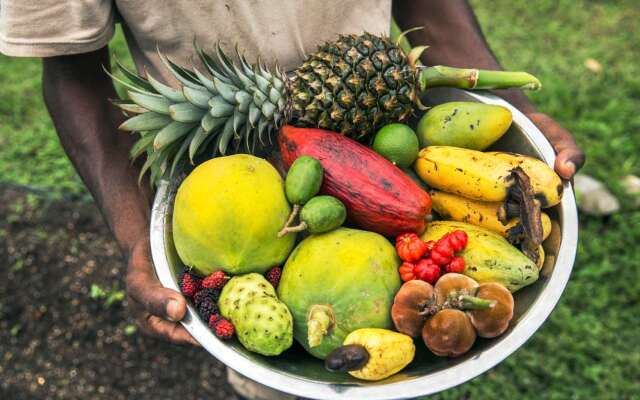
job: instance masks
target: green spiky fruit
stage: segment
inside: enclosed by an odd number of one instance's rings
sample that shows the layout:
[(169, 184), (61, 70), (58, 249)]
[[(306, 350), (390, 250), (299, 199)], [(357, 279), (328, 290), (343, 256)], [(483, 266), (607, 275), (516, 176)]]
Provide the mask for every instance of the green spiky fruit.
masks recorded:
[(293, 323), (292, 316), (286, 305), (273, 296), (260, 296), (249, 299), (240, 310), (233, 322), (237, 331), (238, 338), (242, 345), (249, 350), (267, 356), (275, 356), (280, 354), (292, 345), (293, 337)]
[(298, 68), (287, 76), (276, 67), (269, 71), (261, 62), (251, 66), (243, 56), (237, 55), (238, 62), (232, 61), (218, 45), (214, 57), (195, 47), (208, 73), (181, 67), (160, 55), (164, 64), (181, 85), (180, 89), (169, 87), (149, 75), (141, 77), (118, 64), (126, 79), (114, 78), (128, 89), (129, 99), (114, 102), (131, 117), (120, 126), (122, 130), (140, 132), (140, 138), (131, 150), (131, 158), (147, 154), (140, 176), (150, 170), (152, 184), (165, 175), (173, 177), (180, 162), (197, 159), (199, 155), (208, 158), (233, 152), (253, 152), (271, 142), (273, 133), (285, 123), (306, 127), (317, 127), (336, 131), (357, 139), (366, 137), (387, 123), (406, 120), (411, 114), (419, 93), (429, 86), (449, 86), (486, 89), (512, 86), (538, 88), (540, 82), (526, 73), (486, 72), (470, 69), (418, 66), (417, 61), (424, 46), (415, 48), (406, 54), (387, 38), (364, 33), (360, 35), (340, 35), (337, 40), (323, 44)]
[(247, 301), (255, 297), (261, 297), (268, 296), (276, 298), (276, 293), (273, 287), (262, 275), (255, 273), (251, 273), (245, 275), (233, 277), (224, 287), (221, 293), (218, 304), (222, 316), (230, 320), (235, 323), (236, 317)]

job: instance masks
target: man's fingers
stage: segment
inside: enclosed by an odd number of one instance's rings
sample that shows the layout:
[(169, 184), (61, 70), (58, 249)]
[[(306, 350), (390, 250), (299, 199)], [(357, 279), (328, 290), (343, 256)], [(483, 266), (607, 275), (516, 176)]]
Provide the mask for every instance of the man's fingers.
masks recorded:
[(557, 155), (554, 168), (561, 177), (568, 180), (581, 168), (585, 160), (585, 155), (578, 146), (570, 133), (559, 125), (555, 120), (543, 113), (531, 113), (528, 116), (547, 138), (553, 146)]
[(567, 180), (571, 179), (577, 171), (584, 164), (585, 156), (583, 152), (576, 148), (568, 148), (557, 153), (555, 164), (555, 170), (561, 177)]
[(155, 275), (152, 267), (149, 250), (148, 240), (135, 247), (129, 260), (129, 265), (127, 277), (127, 291), (130, 297), (149, 313), (170, 321), (176, 322), (182, 319), (186, 311), (186, 302), (181, 294), (173, 290), (162, 287)]
[(169, 322), (150, 314), (142, 324), (140, 328), (148, 334), (177, 344), (189, 344), (199, 346), (199, 344), (188, 332), (183, 326), (178, 323)]
[(174, 322), (179, 321), (183, 318), (186, 311), (186, 303), (183, 297), (176, 291), (162, 287), (156, 277), (139, 270), (131, 270), (127, 277), (127, 287), (128, 293), (132, 299), (136, 302), (145, 310), (151, 314)]

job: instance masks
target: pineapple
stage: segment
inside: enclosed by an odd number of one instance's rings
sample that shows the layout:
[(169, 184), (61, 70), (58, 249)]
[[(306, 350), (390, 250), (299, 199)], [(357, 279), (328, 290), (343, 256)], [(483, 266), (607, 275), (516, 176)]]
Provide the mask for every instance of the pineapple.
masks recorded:
[[(355, 139), (363, 139), (387, 123), (406, 120), (413, 112), (414, 105), (418, 104), (419, 93), (429, 87), (443, 85), (473, 88), (503, 87), (508, 80), (508, 86), (533, 87), (540, 84), (534, 77), (523, 73), (492, 72), (483, 83), (478, 70), (453, 69), (448, 67), (424, 67), (416, 62), (424, 47), (418, 47), (405, 54), (401, 48), (386, 38), (366, 33), (360, 35), (342, 35), (334, 42), (325, 43), (291, 74), (285, 75), (276, 65), (271, 71), (261, 62), (251, 66), (237, 51), (237, 61), (232, 61), (218, 45), (214, 57), (196, 46), (196, 50), (209, 75), (195, 68), (188, 70), (160, 55), (161, 59), (182, 86), (180, 90), (167, 86), (149, 75), (141, 77), (118, 64), (126, 80), (112, 77), (127, 87), (129, 99), (114, 102), (130, 117), (120, 126), (121, 130), (139, 132), (140, 137), (130, 151), (131, 157), (147, 156), (139, 177), (151, 170), (150, 180), (153, 185), (163, 176), (174, 177), (180, 162), (193, 161), (201, 154), (206, 157), (241, 152), (254, 153), (257, 149), (267, 147), (278, 128), (286, 123), (304, 127), (318, 127), (340, 132)], [(524, 74), (515, 77), (501, 74)], [(472, 84), (464, 78), (476, 79)]]

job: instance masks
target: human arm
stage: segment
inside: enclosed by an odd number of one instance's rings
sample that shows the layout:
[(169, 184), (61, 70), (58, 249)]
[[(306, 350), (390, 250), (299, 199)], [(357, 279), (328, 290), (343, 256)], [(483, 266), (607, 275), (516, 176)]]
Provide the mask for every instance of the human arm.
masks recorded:
[[(425, 27), (423, 29), (409, 34), (410, 42), (415, 43), (423, 43), (431, 46), (423, 58), (430, 65), (442, 64), (458, 67), (472, 67), (484, 69), (502, 69), (487, 43), (471, 8), (466, 0), (439, 0), (409, 1), (395, 0), (393, 4), (393, 14), (401, 29), (405, 30), (414, 27)], [(536, 111), (535, 107), (521, 90), (509, 89), (495, 92), (519, 109), (531, 119), (549, 140), (557, 153), (555, 169), (564, 179), (570, 179), (582, 165), (586, 158), (569, 132), (560, 126), (557, 122), (547, 115)]]
[(128, 266), (126, 282), (130, 308), (142, 331), (178, 343), (196, 343), (178, 322), (186, 312), (186, 302), (179, 293), (162, 287), (153, 272), (149, 251), (149, 231), (150, 191), (145, 189), (148, 185), (138, 186), (137, 179), (139, 168), (128, 159), (128, 152), (133, 142), (131, 136), (118, 131), (117, 127), (124, 119), (122, 115), (108, 100), (117, 97), (111, 81), (102, 68), (110, 65), (107, 46), (93, 52), (71, 55), (43, 58), (43, 91), (44, 99), (63, 147), (95, 200), (127, 260)]

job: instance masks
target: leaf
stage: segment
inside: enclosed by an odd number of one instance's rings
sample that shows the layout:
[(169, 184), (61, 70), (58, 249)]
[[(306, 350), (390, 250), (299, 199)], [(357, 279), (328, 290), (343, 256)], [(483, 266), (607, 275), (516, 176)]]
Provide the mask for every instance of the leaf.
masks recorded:
[(212, 80), (207, 77), (198, 70), (197, 68), (193, 67), (193, 70), (195, 74), (206, 89), (213, 94), (217, 94), (217, 90), (216, 90)]
[(191, 103), (201, 108), (208, 109), (208, 105), (209, 99), (213, 96), (208, 90), (204, 90), (196, 89), (189, 87), (183, 87), (184, 97)]
[(219, 150), (222, 155), (225, 155), (229, 143), (234, 134), (233, 127), (233, 119), (231, 118), (227, 120), (227, 121), (220, 136), (220, 139), (218, 147)]
[(190, 122), (199, 122), (207, 111), (201, 108), (197, 107), (190, 103), (177, 103), (179, 104), (174, 104), (169, 107), (171, 118), (176, 121), (181, 122), (189, 123)]
[(210, 114), (214, 117), (224, 117), (231, 116), (234, 110), (234, 106), (230, 104), (226, 103), (222, 97), (215, 97), (209, 100)]
[(193, 123), (186, 123), (174, 121), (159, 131), (155, 138), (153, 147), (155, 151), (161, 150), (178, 139), (186, 134), (197, 125)]
[(171, 103), (168, 99), (159, 95), (150, 95), (129, 91), (129, 95), (132, 101), (144, 108), (155, 112), (168, 115), (169, 113), (169, 107)]
[(130, 114), (141, 114), (147, 112), (148, 110), (138, 105), (127, 100), (126, 101), (118, 99), (111, 99), (112, 104), (119, 108), (125, 112), (125, 114), (129, 113)]
[(202, 131), (202, 128), (199, 126), (192, 130), (186, 138), (182, 142), (179, 149), (174, 156), (169, 174), (170, 178), (174, 176), (176, 170), (181, 160), (190, 146), (190, 144), (193, 140), (197, 133)]
[(128, 80), (135, 85), (140, 87), (149, 92), (155, 92), (154, 88), (148, 81), (141, 77), (136, 73), (128, 69), (115, 57), (115, 63), (117, 67)]
[(184, 96), (180, 91), (166, 85), (158, 81), (147, 73), (147, 76), (150, 83), (155, 89), (159, 93), (173, 102), (184, 102), (187, 100)]
[(220, 95), (227, 103), (236, 104), (235, 94), (239, 89), (233, 85), (225, 83), (214, 77), (214, 84)]
[(152, 146), (154, 140), (157, 133), (150, 132), (138, 139), (131, 148), (129, 152), (129, 155), (132, 160), (136, 159)]
[(227, 118), (228, 117), (223, 117), (217, 118), (213, 117), (210, 113), (206, 113), (202, 119), (201, 121), (201, 125), (204, 131), (207, 133), (211, 132), (214, 129), (222, 125), (226, 122)]
[(155, 113), (150, 111), (142, 114), (137, 115), (124, 121), (119, 127), (120, 130), (131, 131), (144, 131), (161, 129), (172, 121), (170, 117), (164, 114)]
[[(209, 132), (202, 129), (196, 131), (194, 136), (191, 140), (189, 144), (189, 159), (192, 164), (194, 163), (194, 158), (198, 152), (201, 145), (209, 135)], [(210, 134), (215, 136), (215, 133)]]

